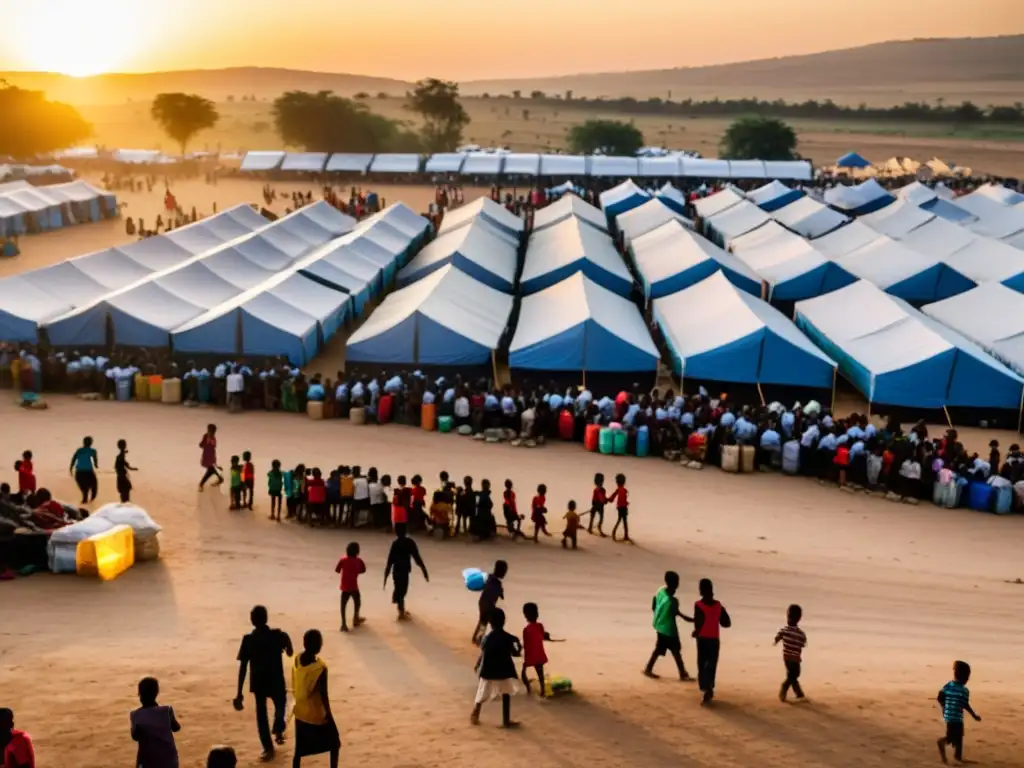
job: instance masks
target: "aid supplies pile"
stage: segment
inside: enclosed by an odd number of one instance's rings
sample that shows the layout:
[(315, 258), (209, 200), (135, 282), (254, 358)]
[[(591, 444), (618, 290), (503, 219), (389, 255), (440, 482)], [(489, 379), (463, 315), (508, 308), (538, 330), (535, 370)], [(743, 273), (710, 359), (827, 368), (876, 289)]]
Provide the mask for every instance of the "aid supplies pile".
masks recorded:
[[(107, 504), (87, 519), (56, 531), (52, 534), (47, 548), (49, 569), (55, 573), (75, 573), (79, 571), (78, 564), (80, 559), (78, 555), (79, 546), (88, 540), (100, 538), (105, 547), (109, 542), (109, 532), (119, 526), (126, 526), (131, 529), (131, 557), (124, 551), (118, 556), (122, 559), (129, 559), (133, 562), (158, 559), (159, 555), (159, 544), (158, 535), (162, 529), (142, 508), (132, 504)], [(113, 541), (121, 541), (120, 537), (114, 536)], [(89, 545), (90, 550), (95, 545)]]

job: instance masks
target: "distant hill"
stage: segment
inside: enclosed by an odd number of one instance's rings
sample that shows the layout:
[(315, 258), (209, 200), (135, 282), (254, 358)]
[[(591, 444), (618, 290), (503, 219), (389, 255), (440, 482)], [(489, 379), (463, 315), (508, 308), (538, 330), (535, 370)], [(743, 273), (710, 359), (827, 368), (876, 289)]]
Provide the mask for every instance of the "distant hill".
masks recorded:
[(665, 98), (670, 90), (673, 100), (747, 97), (832, 99), (838, 103), (884, 105), (922, 98), (946, 97), (947, 101), (971, 98), (979, 104), (1020, 101), (1024, 95), (1024, 35), (985, 38), (929, 39), (887, 42), (815, 54), (775, 58), (712, 66), (641, 71), (580, 74), (544, 78), (474, 81), (463, 83), (462, 90), (468, 94), (506, 94), (519, 89), (525, 96), (535, 89), (554, 94), (572, 90), (575, 96), (601, 97)]
[(394, 79), (339, 73), (324, 73), (274, 68), (241, 67), (211, 70), (196, 70), (133, 74), (113, 74), (79, 78), (53, 73), (25, 72), (0, 72), (0, 78), (20, 87), (45, 91), (51, 99), (82, 105), (120, 104), (129, 101), (147, 101), (160, 92), (181, 92), (196, 93), (216, 101), (224, 101), (230, 96), (239, 101), (243, 96), (253, 95), (260, 100), (271, 100), (289, 90), (319, 91), (327, 89), (348, 97), (362, 91), (374, 96), (381, 92), (391, 95), (404, 94), (411, 84)]

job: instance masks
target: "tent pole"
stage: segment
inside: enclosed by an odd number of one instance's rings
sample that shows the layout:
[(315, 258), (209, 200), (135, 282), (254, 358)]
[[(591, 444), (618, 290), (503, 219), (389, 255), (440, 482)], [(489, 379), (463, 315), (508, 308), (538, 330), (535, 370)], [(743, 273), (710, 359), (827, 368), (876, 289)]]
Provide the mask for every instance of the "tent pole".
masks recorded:
[(498, 371), (496, 361), (496, 354), (493, 349), (491, 354), (492, 364), (492, 372), (494, 379), (494, 385), (496, 388), (502, 386), (502, 382), (499, 381)]
[(943, 410), (946, 417), (949, 428), (953, 430), (953, 423), (947, 408), (944, 404), (943, 406)]
[(585, 369), (583, 370), (582, 371), (582, 381), (584, 390), (588, 389), (587, 388), (586, 381), (586, 373)]
[(833, 373), (832, 396), (831, 403), (831, 407), (830, 409), (833, 414), (835, 412), (836, 396), (837, 369), (833, 368)]
[(765, 407), (766, 403), (760, 383), (761, 382), (757, 382), (756, 384), (760, 399), (763, 407)]

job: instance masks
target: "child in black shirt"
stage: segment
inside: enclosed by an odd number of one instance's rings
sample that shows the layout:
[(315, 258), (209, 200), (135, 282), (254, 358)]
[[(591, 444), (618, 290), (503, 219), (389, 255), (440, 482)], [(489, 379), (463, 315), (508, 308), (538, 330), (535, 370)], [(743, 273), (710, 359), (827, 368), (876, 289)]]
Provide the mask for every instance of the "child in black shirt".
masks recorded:
[(518, 727), (518, 723), (511, 720), (511, 696), (517, 692), (517, 674), (514, 659), (522, 654), (522, 647), (518, 638), (505, 631), (505, 613), (499, 609), (493, 609), (489, 620), (493, 630), (484, 637), (481, 647), (482, 652), (477, 664), (479, 675), (479, 681), (474, 708), (471, 715), (471, 724), (478, 725), (483, 702), (501, 696), (502, 702), (502, 725), (506, 728)]

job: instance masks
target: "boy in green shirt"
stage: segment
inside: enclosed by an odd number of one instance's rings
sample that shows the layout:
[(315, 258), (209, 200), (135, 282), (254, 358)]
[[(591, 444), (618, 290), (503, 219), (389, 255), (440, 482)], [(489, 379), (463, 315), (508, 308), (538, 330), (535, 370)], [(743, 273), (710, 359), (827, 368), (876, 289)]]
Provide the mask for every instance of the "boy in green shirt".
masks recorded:
[(271, 504), (270, 519), (281, 522), (282, 492), (284, 484), (284, 476), (281, 470), (281, 464), (279, 460), (274, 460), (268, 473), (268, 494), (271, 499)]
[(229, 509), (233, 510), (237, 510), (241, 508), (242, 495), (243, 491), (242, 467), (239, 456), (231, 456), (230, 465), (230, 482), (231, 504)]
[(653, 624), (656, 634), (656, 646), (644, 670), (646, 676), (655, 679), (659, 677), (653, 670), (657, 659), (670, 652), (675, 661), (681, 681), (693, 681), (686, 671), (681, 654), (681, 644), (676, 622), (677, 617), (692, 623), (693, 619), (682, 614), (679, 610), (679, 603), (675, 595), (680, 582), (680, 576), (675, 571), (666, 571), (665, 576), (665, 586), (658, 591), (652, 600)]

